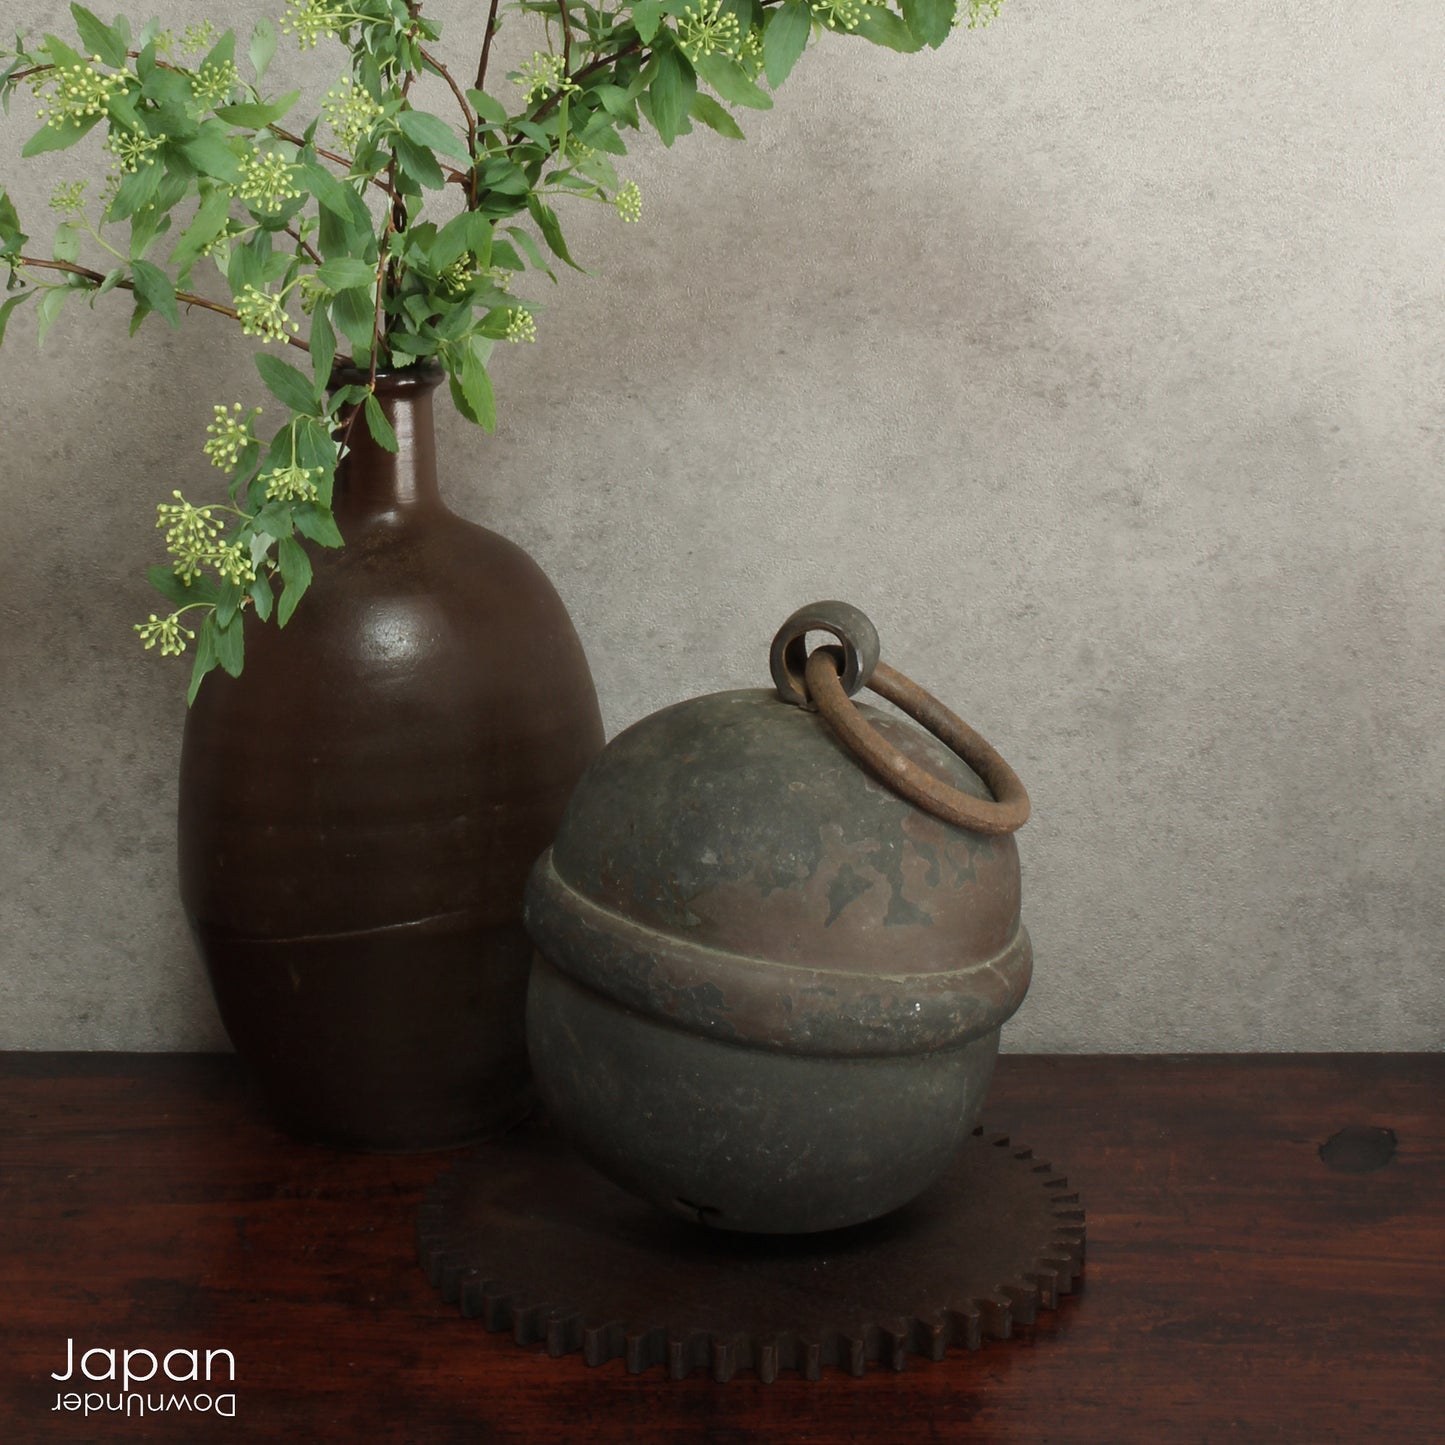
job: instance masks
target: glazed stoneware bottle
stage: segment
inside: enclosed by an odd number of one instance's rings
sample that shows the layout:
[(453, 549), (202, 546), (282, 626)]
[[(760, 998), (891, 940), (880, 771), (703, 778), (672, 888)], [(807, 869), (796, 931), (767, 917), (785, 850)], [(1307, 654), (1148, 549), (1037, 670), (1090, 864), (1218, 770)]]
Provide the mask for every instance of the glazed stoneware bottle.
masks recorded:
[(227, 1029), (278, 1120), (303, 1139), (348, 1147), (399, 1150), (447, 1147), (508, 1125), (530, 1106), (523, 1022), (529, 951), (520, 916), (528, 867), (551, 839), (573, 786), (604, 740), (595, 692), (578, 636), (553, 586), (521, 548), (449, 512), (439, 494), (431, 398), (442, 373), (421, 366), (378, 378), (377, 395), (400, 443), (395, 455), (376, 446), (363, 422), (353, 427), (332, 503), (345, 548), (312, 552), (316, 582), (285, 630), (248, 623), (242, 676), (209, 675), (186, 721), (180, 786), (179, 843), (182, 899)]

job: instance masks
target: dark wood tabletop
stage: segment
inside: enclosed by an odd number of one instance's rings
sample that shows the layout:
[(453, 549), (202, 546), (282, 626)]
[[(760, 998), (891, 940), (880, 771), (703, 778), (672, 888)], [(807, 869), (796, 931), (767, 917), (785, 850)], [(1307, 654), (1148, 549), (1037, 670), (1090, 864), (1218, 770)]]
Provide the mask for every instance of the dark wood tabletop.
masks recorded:
[[(413, 1230), (421, 1193), (455, 1155), (387, 1157), (340, 1154), (288, 1141), (257, 1112), (234, 1060), (222, 1055), (0, 1054), (0, 1442), (204, 1439), (573, 1443), (930, 1442), (1445, 1441), (1445, 1055), (1001, 1057), (984, 1120), (1066, 1172), (1087, 1208), (1087, 1264), (1078, 1290), (1010, 1340), (856, 1377), (829, 1370), (815, 1383), (786, 1372), (769, 1385), (746, 1373), (720, 1385), (701, 1372), (679, 1382), (519, 1346), (444, 1305), (417, 1265)], [(80, 1361), (88, 1349), (168, 1359), (173, 1373), (203, 1376), (166, 1392), (212, 1392), (211, 1411), (84, 1412), (84, 1394), (120, 1402), (120, 1384), (81, 1378)], [(86, 1356), (100, 1374), (110, 1356)]]

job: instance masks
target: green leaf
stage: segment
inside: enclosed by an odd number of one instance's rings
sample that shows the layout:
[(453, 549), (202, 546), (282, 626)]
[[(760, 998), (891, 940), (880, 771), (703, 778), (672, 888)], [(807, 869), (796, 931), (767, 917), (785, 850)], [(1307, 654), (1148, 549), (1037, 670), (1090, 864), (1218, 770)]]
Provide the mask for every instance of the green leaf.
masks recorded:
[(46, 34), (42, 49), (54, 65), (62, 69), (75, 66), (84, 66), (90, 57), (81, 55), (54, 35)]
[(244, 639), (243, 618), (238, 614), (233, 614), (227, 623), (222, 626), (218, 614), (213, 614), (215, 625), (214, 647), (217, 661), (230, 676), (237, 677), (242, 672), (244, 653)]
[(353, 349), (353, 355), (370, 350), (373, 341), (374, 323), (374, 303), (360, 291), (353, 289), (339, 293), (330, 304), (330, 312), (334, 323), (347, 338)]
[(21, 230), (17, 211), (4, 187), (0, 185), (0, 256), (18, 254), (29, 237)]
[(653, 123), (665, 145), (670, 147), (682, 131), (697, 85), (696, 74), (678, 50), (669, 48), (658, 57), (658, 69), (651, 83), (649, 94)]
[(662, 13), (662, 6), (659, 0), (635, 0), (632, 9), (632, 19), (640, 40), (646, 45), (651, 43), (656, 34), (660, 24)]
[(125, 278), (126, 273), (124, 267), (115, 267), (106, 273), (101, 283), (97, 288), (94, 294), (97, 298), (106, 294), (117, 287)]
[(217, 664), (216, 643), (216, 627), (213, 613), (205, 618), (200, 630), (187, 699), (188, 706), (193, 704), (203, 679)]
[(595, 87), (595, 92), (607, 113), (617, 119), (631, 122), (635, 120), (635, 110), (633, 102), (627, 91), (617, 85), (606, 84)]
[(310, 335), (311, 361), (313, 372), (312, 395), (318, 409), (330, 381), (336, 349), (336, 335), (324, 307), (318, 305), (313, 311)]
[(323, 473), (316, 481), (319, 502), (329, 507), (338, 455), (338, 444), (331, 431), (329, 422), (314, 418), (305, 418), (296, 423), (297, 453), (300, 464)]
[(956, 10), (956, 0), (901, 0), (901, 9), (909, 30), (918, 41), (934, 49), (939, 48), (950, 33)]
[(277, 609), (277, 625), (285, 627), (312, 581), (313, 571), (311, 562), (303, 547), (292, 536), (279, 539), (277, 550), (278, 565), (285, 585)]
[(245, 594), (238, 583), (226, 579), (221, 585), (216, 607), (217, 626), (222, 629), (228, 628), (240, 605)]
[(923, 42), (916, 38), (901, 16), (881, 5), (866, 6), (863, 15), (853, 33), (873, 43), (900, 53), (914, 53), (921, 49)]
[(437, 235), (431, 247), (427, 260), (432, 270), (440, 273), (470, 251), (467, 222), (473, 213), (464, 212), (447, 223)]
[(35, 293), (28, 290), (9, 297), (0, 307), (0, 343), (3, 343), (6, 327), (12, 313)]
[(257, 578), (249, 585), (249, 592), (252, 599), (258, 619), (263, 623), (269, 620), (274, 606), (274, 596), (269, 579), (266, 575), (258, 570)]
[(57, 227), (53, 242), (53, 259), (73, 263), (78, 260), (80, 248), (81, 229), (76, 223), (64, 223)]
[(423, 111), (408, 109), (400, 112), (395, 119), (404, 135), (417, 144), (438, 153), (466, 161), (471, 157), (465, 145), (448, 124), (436, 115)]
[(126, 41), (119, 28), (107, 26), (93, 13), (77, 3), (71, 3), (70, 9), (83, 45), (89, 54), (98, 55), (105, 64), (114, 68), (124, 68), (126, 61)]
[(772, 109), (773, 101), (769, 95), (749, 79), (737, 62), (722, 54), (713, 54), (698, 61), (697, 70), (700, 77), (728, 103), (760, 110)]
[[(548, 267), (534, 239), (519, 227), (509, 226), (506, 230), (518, 243), (533, 268), (544, 272), (556, 285), (557, 281), (555, 273)], [(504, 242), (494, 247), (494, 261), (508, 269), (525, 270), (521, 258), (514, 249)], [(514, 259), (517, 265), (512, 265)]]
[(360, 231), (371, 232), (371, 217), (364, 203), (354, 189), (314, 162), (307, 162), (299, 167), (302, 186), (314, 196), (319, 205), (344, 222)]
[[(262, 553), (278, 538), (291, 536), (293, 530), (292, 513), (293, 503), (267, 501), (252, 519), (253, 540), (252, 553), (253, 565), (257, 560), (257, 542), (265, 541)], [(268, 474), (263, 474), (256, 479), (257, 492), (264, 497)]]
[(551, 251), (573, 269), (583, 270), (569, 254), (559, 221), (554, 211), (534, 195), (528, 197), (528, 209)]
[(327, 548), (337, 548), (344, 545), (342, 536), (329, 509), (313, 504), (301, 504), (293, 509), (293, 520), (297, 531), (310, 540)]
[[(559, 184), (575, 185), (582, 193), (592, 193), (593, 188), (585, 185), (582, 176), (607, 191), (614, 192), (619, 188), (620, 182), (615, 169), (609, 160), (601, 153), (594, 153), (574, 162), (577, 175), (559, 179)], [(694, 100), (694, 115), (697, 101)]]
[(694, 98), (690, 111), (691, 116), (727, 138), (741, 140), (745, 138), (743, 133), (729, 112), (714, 99), (700, 91)]
[(278, 38), (275, 23), (263, 16), (256, 24), (253, 30), (249, 47), (249, 58), (254, 71), (257, 83), (259, 84), (270, 64), (277, 47)]
[(41, 297), (38, 308), (38, 345), (43, 346), (46, 336), (55, 323), (67, 299), (72, 293), (69, 288), (59, 287), (45, 291)]
[(531, 189), (526, 174), (513, 160), (499, 156), (487, 162), (479, 173), (481, 182), (487, 189), (507, 194), (524, 195)]
[(378, 446), (389, 452), (396, 453), (398, 449), (398, 443), (395, 433), (374, 393), (368, 392), (365, 402), (365, 416), (371, 436)]
[(471, 89), (465, 93), (482, 121), (490, 125), (503, 126), (507, 124), (509, 118), (505, 107), (498, 101), (483, 91)]
[(594, 116), (584, 132), (579, 135), (579, 139), (587, 146), (615, 155), (627, 155), (627, 147), (618, 135), (615, 126), (599, 111)]
[(148, 262), (137, 260), (132, 263), (132, 274), (136, 297), (149, 309), (158, 313), (174, 328), (180, 326), (175, 291), (169, 279), (159, 268)]
[(770, 13), (766, 24), (763, 46), (764, 63), (768, 81), (775, 89), (785, 81), (807, 45), (811, 30), (812, 12), (807, 0), (788, 0), (782, 7)]
[(200, 575), (188, 583), (178, 577), (171, 566), (156, 565), (147, 569), (146, 574), (151, 586), (177, 608), (199, 603), (215, 604), (219, 596), (219, 586), (213, 579)]
[(157, 203), (145, 209), (137, 216), (133, 218), (129, 251), (132, 259), (142, 259), (157, 237), (170, 229), (171, 219), (164, 197), (159, 197)]
[(489, 432), (495, 430), (495, 400), (492, 385), (485, 366), (475, 351), (468, 347), (459, 373), (451, 375), (449, 385), (454, 402), (462, 414)]
[(98, 115), (87, 117), (78, 123), (69, 121), (59, 126), (44, 125), (26, 144), (20, 153), (24, 159), (49, 152), (68, 148), (88, 134), (104, 117)]
[(238, 183), (242, 175), (238, 160), (224, 140), (213, 131), (204, 132), (183, 144), (181, 148), (184, 155), (202, 174), (229, 184)]
[(322, 283), (331, 291), (338, 292), (353, 288), (361, 288), (369, 291), (376, 285), (378, 267), (354, 257), (341, 256), (325, 262), (318, 270), (317, 274)]
[(259, 130), (280, 119), (290, 111), (300, 96), (300, 91), (294, 91), (271, 103), (241, 103), (223, 106), (216, 109), (216, 116), (229, 124)]
[(228, 29), (222, 33), (221, 37), (201, 61), (197, 69), (202, 69), (208, 66), (222, 66), (235, 63), (235, 32)]
[(171, 264), (182, 277), (189, 272), (206, 248), (225, 228), (229, 214), (231, 197), (227, 191), (215, 187), (205, 196), (195, 216), (182, 234), (170, 258)]
[(106, 219), (112, 221), (122, 220), (136, 216), (154, 203), (159, 192), (164, 174), (163, 168), (158, 164), (143, 164), (133, 173), (124, 175), (115, 196), (106, 212)]
[(255, 353), (256, 367), (267, 389), (291, 411), (305, 415), (313, 413), (317, 405), (312, 385), (301, 371), (268, 352)]
[(399, 169), (420, 187), (437, 190), (445, 188), (444, 174), (432, 151), (415, 143), (403, 134), (395, 137), (395, 152)]
[(146, 130), (139, 112), (127, 93), (117, 92), (109, 97), (106, 102), (107, 112), (112, 119), (120, 122), (124, 128), (138, 132)]

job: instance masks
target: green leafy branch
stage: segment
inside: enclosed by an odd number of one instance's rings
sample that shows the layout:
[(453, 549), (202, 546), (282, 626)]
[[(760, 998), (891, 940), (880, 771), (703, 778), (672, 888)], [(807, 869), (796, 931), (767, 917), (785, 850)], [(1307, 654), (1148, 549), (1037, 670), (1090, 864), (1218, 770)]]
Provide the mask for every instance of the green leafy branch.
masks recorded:
[[(180, 35), (70, 5), (77, 45), (50, 34), (0, 50), (0, 100), (30, 91), (42, 122), (21, 151), (28, 159), (77, 146), (95, 133), (108, 164), (98, 199), (88, 202), (86, 181), (59, 186), (50, 203), (58, 218), (49, 255), (34, 252), (6, 189), (0, 185), (0, 266), (7, 274), (0, 338), (17, 310), (34, 298), (42, 343), (72, 296), (130, 295), (133, 333), (154, 313), (174, 327), (192, 307), (226, 318), (262, 342), (309, 355), (309, 374), (264, 349), (255, 356), (260, 381), (284, 419), (268, 439), (253, 430), (261, 407), (216, 406), (204, 453), (230, 476), (230, 503), (196, 507), (178, 495), (158, 509), (170, 561), (149, 574), (172, 610), (136, 627), (145, 646), (173, 656), (194, 647), (191, 698), (209, 669), (242, 670), (245, 613), (285, 625), (312, 580), (309, 546), (341, 546), (331, 495), (359, 417), (378, 446), (397, 446), (375, 390), (380, 372), (422, 364), (441, 367), (460, 412), (489, 431), (496, 425), (490, 364), (496, 343), (534, 340), (538, 307), (513, 289), (531, 271), (555, 280), (554, 260), (578, 270), (552, 200), (564, 196), (612, 206), (625, 223), (641, 219), (641, 190), (616, 172), (628, 131), (654, 130), (668, 147), (699, 125), (741, 140), (738, 110), (766, 111), (812, 38), (832, 31), (905, 53), (940, 45), (953, 27), (991, 19), (1001, 0), (758, 0), (490, 0), (473, 86), (465, 86), (437, 48), (441, 32), (417, 0), (287, 0), (280, 21), (258, 20), (248, 40), (242, 76), (235, 33), (202, 20)], [(307, 121), (293, 119), (301, 94), (271, 95), (263, 87), (282, 32), (304, 47), (339, 45), (344, 66)], [(539, 46), (498, 91), (489, 76), (495, 33), (512, 16), (539, 29)], [(414, 83), (433, 75), (449, 93), (459, 126), (414, 103)], [(463, 191), (464, 210), (438, 224), (434, 202), (452, 186)]]

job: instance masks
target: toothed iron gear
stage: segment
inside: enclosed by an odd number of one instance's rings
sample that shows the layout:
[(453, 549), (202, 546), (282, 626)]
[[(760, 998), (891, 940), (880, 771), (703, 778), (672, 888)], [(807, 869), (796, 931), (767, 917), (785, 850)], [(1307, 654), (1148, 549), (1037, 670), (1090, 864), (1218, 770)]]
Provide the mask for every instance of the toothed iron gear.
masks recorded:
[(940, 1361), (950, 1346), (977, 1350), (985, 1339), (1004, 1340), (1072, 1290), (1084, 1266), (1084, 1211), (1062, 1175), (1002, 1135), (974, 1130), (945, 1176), (914, 1202), (881, 1220), (810, 1236), (761, 1236), (715, 1230), (663, 1215), (598, 1175), (554, 1132), (530, 1126), (476, 1150), (441, 1176), (428, 1193), (418, 1216), (418, 1249), (423, 1266), (443, 1297), (492, 1331), (508, 1331), (519, 1346), (541, 1343), (554, 1358), (579, 1351), (590, 1366), (621, 1358), (631, 1374), (661, 1365), (674, 1380), (706, 1368), (719, 1383), (750, 1369), (766, 1383), (787, 1369), (817, 1381), (826, 1366), (861, 1376), (871, 1363), (902, 1371), (910, 1354)]

